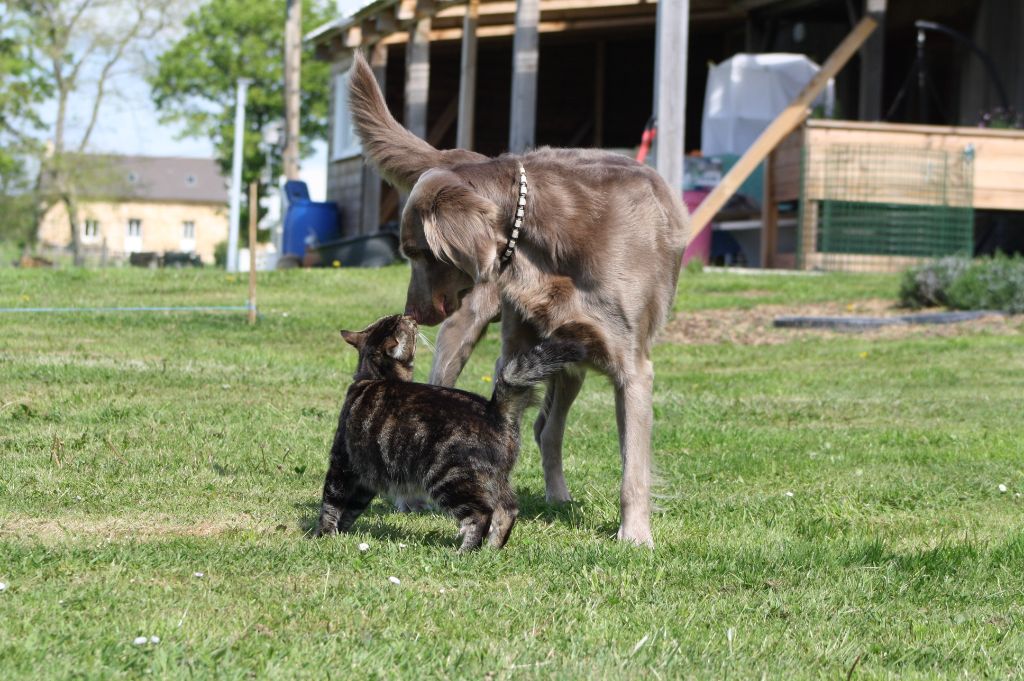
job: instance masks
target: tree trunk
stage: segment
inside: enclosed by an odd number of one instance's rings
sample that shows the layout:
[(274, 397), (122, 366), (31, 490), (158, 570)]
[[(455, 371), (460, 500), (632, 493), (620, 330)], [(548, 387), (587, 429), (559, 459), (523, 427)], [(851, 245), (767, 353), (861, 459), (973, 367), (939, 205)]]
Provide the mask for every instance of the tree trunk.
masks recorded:
[(71, 231), (71, 245), (74, 266), (79, 267), (83, 265), (84, 261), (81, 251), (81, 233), (79, 228), (78, 211), (77, 201), (73, 192), (67, 191), (63, 191), (61, 197), (66, 210)]

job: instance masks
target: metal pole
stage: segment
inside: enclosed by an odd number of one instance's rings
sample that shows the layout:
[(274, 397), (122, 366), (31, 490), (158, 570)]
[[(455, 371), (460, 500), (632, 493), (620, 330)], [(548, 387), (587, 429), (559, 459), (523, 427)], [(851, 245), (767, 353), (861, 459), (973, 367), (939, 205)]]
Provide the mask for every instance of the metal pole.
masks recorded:
[(242, 177), (243, 143), (247, 89), (251, 79), (240, 78), (237, 82), (233, 156), (229, 211), (229, 231), (227, 261), (227, 272), (238, 272), (238, 243), (240, 224), (240, 196), (242, 189)]

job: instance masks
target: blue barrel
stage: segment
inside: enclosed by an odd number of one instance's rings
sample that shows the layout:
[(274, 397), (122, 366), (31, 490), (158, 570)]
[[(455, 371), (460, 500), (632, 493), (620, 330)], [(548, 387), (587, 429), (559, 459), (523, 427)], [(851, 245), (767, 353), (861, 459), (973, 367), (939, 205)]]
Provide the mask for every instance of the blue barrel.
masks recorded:
[(307, 245), (314, 245), (334, 240), (340, 236), (339, 214), (337, 206), (334, 202), (311, 202), (305, 182), (293, 180), (285, 183), (285, 191), (289, 206), (284, 220), (283, 239), (283, 253), (301, 257), (305, 254)]

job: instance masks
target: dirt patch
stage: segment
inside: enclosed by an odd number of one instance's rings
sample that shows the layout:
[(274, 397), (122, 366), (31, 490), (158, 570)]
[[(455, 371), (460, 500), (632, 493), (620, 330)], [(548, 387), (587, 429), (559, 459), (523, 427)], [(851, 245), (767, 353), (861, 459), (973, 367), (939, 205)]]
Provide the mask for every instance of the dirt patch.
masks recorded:
[[(250, 516), (242, 514), (234, 516), (190, 522), (168, 516), (149, 516), (130, 518), (92, 517), (50, 519), (21, 517), (10, 517), (0, 520), (0, 539), (13, 538), (42, 542), (73, 539), (110, 540), (139, 539), (143, 540), (176, 537), (212, 537), (236, 530), (253, 531), (260, 533), (270, 533), (282, 531), (281, 526), (267, 525)], [(300, 527), (286, 528), (298, 532)]]
[(908, 310), (896, 307), (893, 301), (878, 299), (868, 299), (847, 303), (834, 302), (797, 305), (761, 305), (748, 309), (732, 308), (678, 313), (660, 334), (659, 340), (663, 342), (703, 345), (707, 344), (770, 345), (785, 343), (808, 337), (825, 338), (855, 335), (862, 338), (879, 339), (894, 339), (912, 337), (949, 337), (983, 332), (1004, 335), (1021, 334), (1022, 317), (996, 315), (972, 321), (942, 325), (897, 325), (859, 331), (842, 331), (815, 329), (778, 329), (773, 327), (773, 319), (782, 316), (860, 316), (883, 317), (906, 315)]

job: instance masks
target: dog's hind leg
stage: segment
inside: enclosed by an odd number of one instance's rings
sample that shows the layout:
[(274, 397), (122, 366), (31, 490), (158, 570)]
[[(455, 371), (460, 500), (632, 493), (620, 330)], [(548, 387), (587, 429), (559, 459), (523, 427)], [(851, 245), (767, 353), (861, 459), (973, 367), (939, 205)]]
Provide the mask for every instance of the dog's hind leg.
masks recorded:
[(618, 539), (640, 545), (654, 547), (650, 526), (650, 515), (651, 511), (650, 492), (652, 474), (651, 459), (653, 366), (649, 359), (644, 358), (631, 367), (632, 371), (623, 374), (615, 383), (616, 412), (623, 469), (621, 492), (621, 524), (617, 535)]
[(586, 372), (576, 366), (559, 373), (552, 377), (548, 384), (543, 407), (534, 425), (535, 438), (540, 450), (545, 480), (546, 498), (549, 503), (563, 503), (572, 500), (566, 484), (563, 468), (562, 449), (567, 415), (582, 386)]

